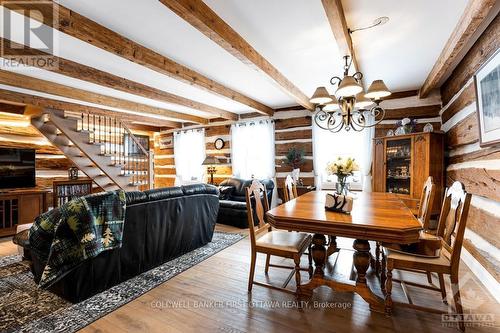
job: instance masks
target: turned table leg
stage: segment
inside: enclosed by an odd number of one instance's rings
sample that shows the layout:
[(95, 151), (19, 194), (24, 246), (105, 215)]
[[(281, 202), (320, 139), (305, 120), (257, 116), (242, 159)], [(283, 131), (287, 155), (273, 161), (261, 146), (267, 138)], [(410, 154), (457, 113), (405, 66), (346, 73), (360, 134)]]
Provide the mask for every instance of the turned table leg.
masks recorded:
[(301, 298), (308, 298), (312, 297), (313, 291), (315, 288), (321, 285), (324, 278), (324, 267), (326, 263), (327, 256), (326, 241), (326, 237), (321, 234), (314, 234), (312, 241), (312, 246), (310, 250), (315, 266), (314, 273), (310, 281), (306, 284), (300, 286), (299, 291), (300, 291), (299, 296)]
[(370, 251), (370, 246), (368, 241), (364, 240), (356, 239), (353, 244), (353, 248), (356, 250), (353, 256), (354, 260), (354, 265), (356, 269), (357, 273), (357, 277), (356, 284), (366, 284), (366, 273), (370, 265), (371, 256)]
[(325, 246), (326, 244), (326, 237), (321, 234), (314, 234), (312, 242), (313, 243), (312, 250), (313, 260), (315, 264), (315, 268), (314, 275), (324, 276), (324, 268), (326, 261), (327, 255), (327, 251)]

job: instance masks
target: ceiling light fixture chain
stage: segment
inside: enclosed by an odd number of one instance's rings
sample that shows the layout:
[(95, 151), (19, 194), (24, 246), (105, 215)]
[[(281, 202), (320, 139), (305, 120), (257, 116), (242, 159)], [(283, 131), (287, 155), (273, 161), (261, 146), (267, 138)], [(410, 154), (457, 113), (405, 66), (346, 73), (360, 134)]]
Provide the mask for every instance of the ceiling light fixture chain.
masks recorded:
[(344, 70), (344, 77), (342, 78), (335, 76), (330, 79), (330, 83), (337, 87), (335, 95), (330, 95), (325, 87), (318, 87), (310, 100), (311, 103), (316, 104), (316, 113), (314, 117), (314, 122), (321, 128), (333, 132), (338, 132), (343, 129), (347, 131), (351, 130), (358, 131), (375, 126), (385, 119), (385, 111), (380, 105), (381, 99), (390, 95), (391, 93), (382, 80), (374, 80), (365, 95), (361, 82), (363, 74), (358, 71), (349, 77), (349, 70), (352, 64), (352, 58), (348, 55), (343, 57), (345, 61)]

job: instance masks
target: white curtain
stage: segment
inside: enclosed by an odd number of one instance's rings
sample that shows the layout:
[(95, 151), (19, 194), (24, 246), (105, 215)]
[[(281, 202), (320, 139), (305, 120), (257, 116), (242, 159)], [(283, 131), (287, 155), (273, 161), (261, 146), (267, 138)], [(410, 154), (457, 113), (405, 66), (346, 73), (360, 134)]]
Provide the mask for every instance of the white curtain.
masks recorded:
[(277, 201), (277, 191), (275, 175), (275, 153), (274, 130), (274, 122), (269, 120), (258, 121), (235, 124), (231, 126), (232, 167), (233, 175), (238, 178), (247, 179), (255, 178), (258, 179), (273, 179), (275, 184), (271, 206), (274, 207)]
[(205, 133), (204, 129), (193, 130), (174, 132), (174, 153), (176, 172), (176, 179), (175, 184), (180, 185), (198, 182), (203, 182), (204, 168), (202, 164), (205, 158)]
[(274, 158), (275, 154), (274, 147), (274, 124), (272, 121), (262, 120), (258, 121), (236, 124), (231, 126), (232, 164), (232, 168), (234, 176), (245, 179), (256, 178), (261, 179), (274, 177), (275, 171), (275, 163)]
[(337, 133), (333, 133), (327, 130), (321, 129), (313, 120), (313, 150), (315, 181), (316, 189), (321, 189), (323, 183), (327, 181), (328, 176), (325, 170), (327, 163), (338, 157), (348, 158), (349, 157), (354, 158), (360, 167), (360, 175), (362, 175), (362, 180), (363, 190), (370, 190), (371, 186), (370, 172), (371, 166), (371, 149), (372, 145), (371, 138), (373, 137), (374, 129), (364, 129), (359, 132), (353, 130), (347, 131), (344, 129)]
[[(362, 150), (362, 154), (363, 158), (360, 161), (360, 167), (363, 177), (363, 191), (370, 192), (372, 191), (372, 172), (373, 150), (373, 141), (375, 134), (375, 127), (368, 128), (364, 128), (362, 132), (364, 136), (363, 140), (365, 143)], [(375, 118), (371, 115), (369, 111), (364, 111), (364, 117), (367, 125), (371, 125), (375, 123)]]

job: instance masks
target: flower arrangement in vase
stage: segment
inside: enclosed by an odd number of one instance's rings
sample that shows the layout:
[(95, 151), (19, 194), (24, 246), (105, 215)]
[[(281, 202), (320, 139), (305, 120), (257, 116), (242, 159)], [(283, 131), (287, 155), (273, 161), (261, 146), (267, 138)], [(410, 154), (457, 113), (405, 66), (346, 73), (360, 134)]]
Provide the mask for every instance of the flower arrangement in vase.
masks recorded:
[(337, 177), (336, 191), (339, 194), (347, 195), (348, 191), (349, 192), (347, 178), (354, 175), (354, 171), (359, 171), (359, 167), (355, 159), (350, 157), (346, 158), (338, 157), (336, 160), (328, 163), (326, 169), (328, 175), (336, 175)]
[(304, 151), (300, 149), (293, 147), (295, 148), (290, 148), (287, 153), (286, 156), (285, 164), (286, 164), (292, 167), (293, 171), (292, 172), (292, 176), (297, 183), (299, 179), (300, 167), (304, 162)]
[(395, 134), (398, 135), (402, 135), (407, 134), (414, 133), (416, 129), (417, 121), (416, 119), (404, 118), (403, 119), (398, 121), (396, 124), (397, 129), (396, 130)]

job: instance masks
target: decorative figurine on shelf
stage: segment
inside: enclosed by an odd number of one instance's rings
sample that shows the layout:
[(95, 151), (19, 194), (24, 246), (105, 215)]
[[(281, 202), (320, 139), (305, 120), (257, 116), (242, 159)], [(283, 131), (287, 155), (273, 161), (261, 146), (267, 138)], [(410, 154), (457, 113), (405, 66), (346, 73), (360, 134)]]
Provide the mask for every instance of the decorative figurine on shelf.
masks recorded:
[(78, 178), (79, 169), (75, 167), (70, 167), (68, 170), (68, 176), (70, 180), (77, 180)]
[(326, 169), (328, 175), (333, 175), (337, 176), (336, 191), (339, 194), (343, 195), (347, 195), (349, 191), (348, 177), (352, 177), (355, 171), (359, 171), (359, 167), (354, 158), (345, 158), (339, 157), (334, 161), (328, 163)]
[(299, 181), (300, 167), (304, 162), (304, 151), (300, 149), (298, 149), (294, 147), (289, 149), (287, 154), (286, 155), (285, 164), (291, 166), (293, 170), (291, 174), (296, 183), (300, 182)]
[(404, 118), (396, 123), (397, 128), (395, 132), (396, 135), (401, 135), (410, 134), (415, 132), (417, 123), (416, 119)]
[(427, 133), (428, 132), (433, 132), (434, 130), (434, 128), (432, 124), (430, 123), (428, 123), (424, 126), (423, 131)]

